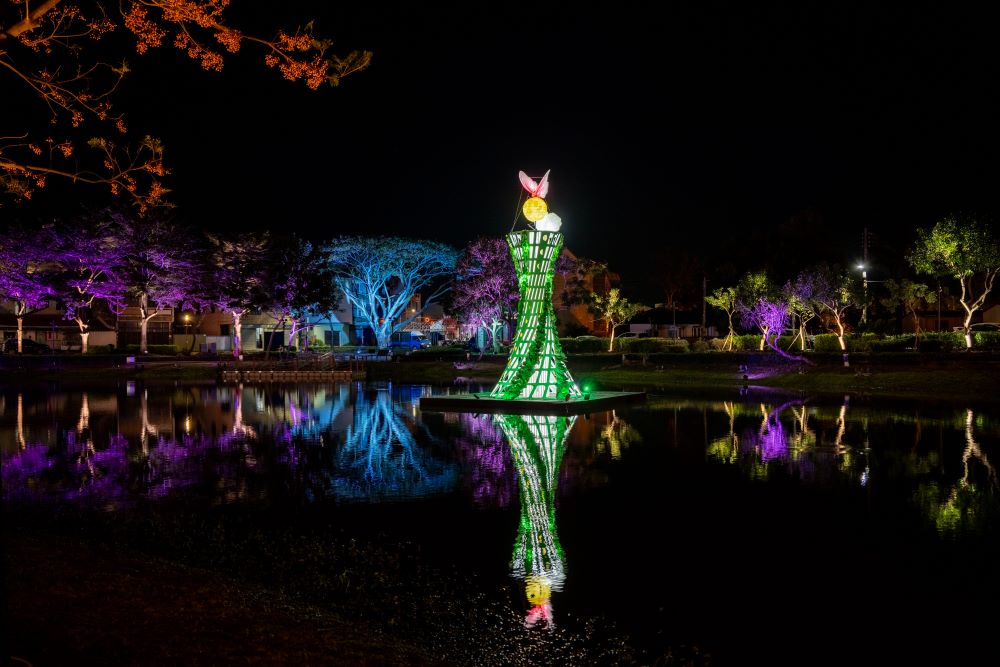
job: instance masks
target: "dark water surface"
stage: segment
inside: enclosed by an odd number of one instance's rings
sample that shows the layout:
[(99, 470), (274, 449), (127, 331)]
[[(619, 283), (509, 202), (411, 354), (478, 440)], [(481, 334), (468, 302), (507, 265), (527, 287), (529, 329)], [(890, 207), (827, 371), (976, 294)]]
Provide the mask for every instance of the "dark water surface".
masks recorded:
[[(372, 598), (372, 606), (396, 605), (400, 626), (440, 609), (442, 623), (489, 617), (489, 631), (462, 630), (463, 649), (440, 641), (457, 662), (488, 664), (589, 664), (997, 664), (1000, 659), (1000, 490), (995, 467), (1000, 458), (1000, 414), (924, 404), (786, 399), (750, 391), (716, 402), (651, 395), (646, 404), (576, 418), (420, 412), (418, 397), (452, 389), (407, 385), (345, 385), (116, 387), (81, 390), (6, 388), (0, 396), (0, 444), (4, 513), (56, 518), (67, 513), (182, 524), (210, 515), (218, 518), (211, 537), (220, 562), (240, 557), (252, 531), (260, 543), (300, 541), (302, 551), (324, 551), (332, 537), (406, 544), (425, 569), (454, 574), (455, 591), (435, 590), (432, 601), (407, 607), (384, 581), (377, 585), (393, 602)], [(296, 562), (285, 563), (278, 584), (359, 587), (323, 571), (322, 559), (303, 552), (299, 581)], [(207, 538), (192, 527), (191, 545), (171, 539), (163, 548), (175, 556), (198, 552)], [(427, 597), (415, 582), (408, 592)]]

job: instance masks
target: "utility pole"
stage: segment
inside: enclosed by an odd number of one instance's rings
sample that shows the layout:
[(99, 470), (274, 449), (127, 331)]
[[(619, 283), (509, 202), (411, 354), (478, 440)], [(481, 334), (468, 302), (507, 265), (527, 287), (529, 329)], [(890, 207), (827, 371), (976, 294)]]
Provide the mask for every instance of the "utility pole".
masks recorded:
[(706, 336), (706, 313), (707, 281), (707, 276), (703, 273), (703, 296), (701, 306), (702, 304), (701, 331), (701, 336)]
[(867, 319), (868, 293), (867, 268), (868, 266), (869, 235), (867, 227), (863, 227), (862, 241), (863, 259), (860, 267), (862, 271), (863, 289), (863, 301), (862, 308), (861, 323), (866, 323)]

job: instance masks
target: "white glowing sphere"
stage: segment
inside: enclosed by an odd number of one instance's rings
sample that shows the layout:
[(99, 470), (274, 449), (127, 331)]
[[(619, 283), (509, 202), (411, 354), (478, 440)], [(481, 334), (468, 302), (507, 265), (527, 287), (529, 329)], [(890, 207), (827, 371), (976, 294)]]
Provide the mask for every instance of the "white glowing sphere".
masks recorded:
[(561, 224), (561, 218), (557, 215), (551, 212), (549, 212), (541, 219), (535, 223), (535, 229), (541, 231), (559, 231)]

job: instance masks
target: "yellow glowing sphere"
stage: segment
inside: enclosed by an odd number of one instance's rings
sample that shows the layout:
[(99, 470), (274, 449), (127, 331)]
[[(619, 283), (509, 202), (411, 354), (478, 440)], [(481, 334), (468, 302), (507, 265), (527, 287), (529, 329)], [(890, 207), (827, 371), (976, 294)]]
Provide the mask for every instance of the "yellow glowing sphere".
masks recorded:
[(522, 209), (525, 218), (532, 222), (536, 222), (544, 218), (548, 211), (546, 203), (544, 200), (538, 197), (531, 197), (524, 202)]
[(548, 581), (542, 578), (535, 576), (529, 576), (525, 578), (525, 589), (528, 602), (533, 605), (543, 604), (551, 598), (551, 587)]

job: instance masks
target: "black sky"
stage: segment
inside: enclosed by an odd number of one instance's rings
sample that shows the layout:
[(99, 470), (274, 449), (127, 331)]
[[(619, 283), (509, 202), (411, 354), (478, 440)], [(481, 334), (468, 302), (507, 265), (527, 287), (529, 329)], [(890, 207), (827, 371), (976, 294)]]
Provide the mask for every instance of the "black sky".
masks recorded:
[(742, 265), (780, 254), (790, 268), (798, 258), (773, 229), (809, 237), (819, 253), (849, 263), (860, 255), (861, 230), (867, 226), (887, 252), (906, 249), (914, 230), (954, 210), (996, 211), (998, 133), (995, 91), (1000, 58), (986, 10), (956, 8), (950, 3), (792, 5), (768, 7), (715, 3), (537, 3), (368, 3), (288, 2), (276, 11), (271, 3), (235, 3), (232, 22), (269, 32), (314, 20), (316, 34), (332, 36), (341, 49), (368, 48), (376, 53), (371, 69), (315, 93), (264, 71), (252, 50), (230, 61), (222, 75), (204, 72), (171, 48), (151, 57), (129, 56), (135, 73), (122, 93), (133, 129), (165, 140), (178, 216), (202, 227), (291, 230), (322, 239), (344, 234), (401, 234), (463, 245), (477, 235), (501, 235), (510, 229), (519, 192), (516, 171), (551, 172), (550, 207), (563, 218), (567, 245), (578, 254), (608, 261), (637, 290), (659, 247), (684, 247), (713, 265), (727, 253)]

